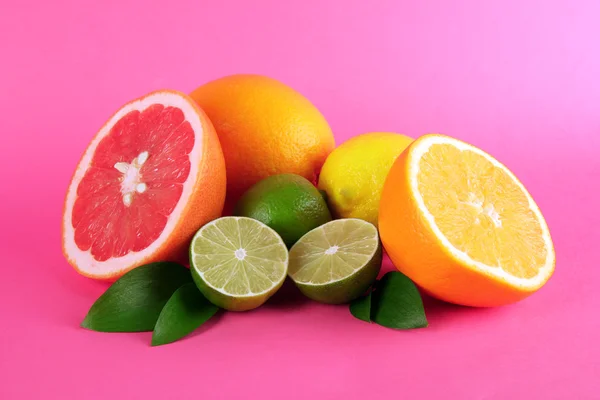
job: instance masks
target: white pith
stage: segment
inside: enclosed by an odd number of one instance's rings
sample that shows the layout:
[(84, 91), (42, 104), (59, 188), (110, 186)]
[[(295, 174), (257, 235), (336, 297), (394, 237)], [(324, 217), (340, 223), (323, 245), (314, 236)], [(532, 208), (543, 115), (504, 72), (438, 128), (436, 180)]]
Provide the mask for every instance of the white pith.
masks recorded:
[[(138, 264), (156, 252), (173, 231), (190, 195), (194, 187), (202, 157), (203, 128), (198, 112), (186, 99), (176, 93), (160, 92), (130, 103), (121, 108), (105, 125), (94, 138), (88, 147), (79, 163), (67, 192), (65, 207), (66, 212), (63, 220), (64, 250), (71, 263), (87, 275), (103, 277), (117, 274), (122, 271)], [(191, 161), (191, 168), (180, 198), (169, 218), (164, 229), (160, 235), (150, 246), (138, 252), (131, 252), (122, 257), (112, 258), (105, 261), (98, 261), (93, 258), (90, 250), (82, 251), (76, 244), (74, 238), (75, 231), (72, 225), (72, 212), (77, 196), (77, 189), (81, 181), (90, 165), (97, 147), (101, 140), (107, 135), (114, 124), (128, 113), (135, 110), (142, 111), (154, 104), (162, 104), (165, 108), (170, 106), (177, 107), (183, 112), (185, 120), (189, 122), (195, 134), (194, 146), (189, 155)], [(132, 193), (142, 193), (146, 190), (146, 186), (141, 182), (136, 182), (133, 178), (133, 192), (130, 185), (126, 186), (127, 193), (123, 192), (124, 185), (121, 189), (124, 203), (134, 201)], [(137, 164), (143, 164), (149, 156), (142, 153), (135, 159)], [(125, 175), (125, 162), (115, 168)], [(130, 200), (125, 199), (126, 194), (132, 196)]]
[[(497, 228), (502, 226), (502, 222), (499, 214), (496, 210), (493, 204), (486, 204), (484, 207), (484, 202), (480, 199), (476, 198), (474, 194), (470, 192), (470, 197), (469, 201), (461, 202), (470, 206), (474, 208), (481, 214), (488, 216)], [(480, 223), (480, 218), (476, 218), (475, 223), (478, 224)]]
[[(434, 233), (446, 248), (459, 260), (464, 264), (474, 269), (506, 281), (512, 285), (526, 289), (539, 287), (548, 277), (553, 272), (555, 257), (552, 241), (548, 227), (539, 209), (529, 193), (511, 171), (498, 161), (483, 151), (466, 143), (444, 136), (432, 135), (423, 138), (416, 142), (408, 160), (410, 184), (417, 204)], [(545, 264), (539, 270), (537, 275), (531, 278), (521, 278), (511, 275), (498, 266), (490, 266), (472, 259), (464, 252), (454, 247), (437, 226), (434, 216), (430, 213), (418, 188), (419, 161), (423, 155), (427, 153), (430, 147), (436, 144), (449, 144), (462, 151), (468, 150), (483, 156), (496, 167), (502, 169), (524, 193), (528, 200), (529, 206), (539, 221), (545, 246), (547, 251)], [(482, 213), (488, 215), (497, 227), (501, 226), (502, 222), (492, 205), (484, 207), (480, 201), (476, 200), (470, 205), (480, 208)]]
[(336, 254), (339, 249), (339, 246), (335, 245), (330, 247), (326, 250), (325, 249), (325, 254), (330, 255)]
[(244, 260), (246, 256), (246, 252), (245, 249), (241, 248), (239, 249), (237, 249), (234, 253), (235, 257), (239, 260)]
[[(263, 228), (272, 232), (278, 239), (280, 245), (286, 248), (286, 255), (287, 253), (287, 247), (279, 235), (273, 229), (259, 221), (245, 217), (222, 217), (204, 225), (195, 235), (190, 246), (190, 268), (194, 269), (202, 279), (205, 284), (211, 288), (225, 295), (237, 298), (248, 298), (259, 297), (268, 294), (273, 288), (282, 284), (287, 275), (287, 265), (289, 261), (289, 254), (283, 263), (284, 265), (284, 270), (281, 279), (275, 282), (271, 281), (274, 284), (261, 292), (252, 292), (249, 286), (249, 292), (245, 294), (231, 293), (222, 288), (212, 285), (211, 282), (205, 279), (205, 274), (198, 269), (193, 261), (195, 253), (193, 244), (197, 239), (198, 237), (202, 237), (204, 230), (210, 226), (218, 224), (221, 219), (226, 218), (233, 218), (237, 220), (245, 219), (246, 220), (251, 220), (255, 223), (260, 224)], [(240, 248), (232, 252), (232, 258), (242, 261), (247, 255), (245, 249)]]
[(123, 162), (119, 162), (115, 163), (114, 168), (118, 170), (122, 175), (120, 179), (121, 183), (121, 190), (123, 203), (127, 207), (131, 206), (136, 193), (142, 194), (146, 191), (147, 187), (146, 183), (143, 182), (140, 170), (149, 157), (148, 151), (142, 151), (131, 163)]

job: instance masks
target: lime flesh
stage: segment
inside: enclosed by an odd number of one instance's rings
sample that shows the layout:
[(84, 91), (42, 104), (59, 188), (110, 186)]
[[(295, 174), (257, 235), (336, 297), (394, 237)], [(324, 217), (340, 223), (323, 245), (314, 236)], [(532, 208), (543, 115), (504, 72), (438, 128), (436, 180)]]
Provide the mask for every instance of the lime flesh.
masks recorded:
[(206, 298), (219, 307), (232, 311), (243, 311), (253, 309), (260, 306), (280, 288), (285, 279), (288, 267), (288, 253), (286, 245), (276, 232), (261, 222), (246, 217), (222, 217), (202, 227), (195, 235), (190, 246), (190, 267), (194, 281)]
[(377, 229), (371, 223), (358, 219), (342, 219), (332, 221), (317, 228), (304, 235), (290, 250), (289, 261), (289, 276), (306, 296), (314, 300), (325, 303), (336, 304), (347, 303), (363, 294), (375, 280), (381, 267), (382, 252)]

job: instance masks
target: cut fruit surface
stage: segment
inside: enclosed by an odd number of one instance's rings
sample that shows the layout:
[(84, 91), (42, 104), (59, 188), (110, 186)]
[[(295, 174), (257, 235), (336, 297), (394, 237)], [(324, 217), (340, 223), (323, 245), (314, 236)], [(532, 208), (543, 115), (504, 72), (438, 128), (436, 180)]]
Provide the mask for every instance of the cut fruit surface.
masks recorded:
[(377, 277), (381, 266), (382, 253), (377, 230), (373, 224), (359, 219), (341, 219), (332, 221), (314, 229), (302, 237), (290, 250), (290, 257), (289, 276), (306, 296), (314, 300), (326, 303), (335, 304), (346, 303), (362, 295), (369, 287)]
[(63, 218), (63, 251), (69, 262), (82, 274), (99, 279), (114, 279), (137, 266), (154, 261), (184, 259), (189, 240), (201, 225), (219, 216), (223, 207), (225, 192), (225, 170), (223, 156), (214, 129), (206, 116), (188, 96), (174, 91), (158, 91), (128, 103), (113, 115), (90, 143), (76, 169), (66, 196)]
[(485, 152), (458, 140), (441, 135), (426, 135), (416, 141), (398, 158), (386, 180), (380, 207), (379, 226), (383, 244), (397, 268), (434, 296), (455, 303), (474, 306), (494, 306), (518, 301), (540, 288), (550, 277), (554, 271), (555, 255), (549, 230), (541, 213), (531, 196), (520, 182), (507, 168)]
[(233, 311), (246, 311), (260, 306), (280, 288), (286, 277), (288, 266), (288, 253), (286, 245), (278, 234), (268, 226), (256, 220), (244, 217), (222, 217), (202, 227), (193, 238), (190, 248), (190, 260), (192, 275), (200, 291), (214, 304), (222, 308)]

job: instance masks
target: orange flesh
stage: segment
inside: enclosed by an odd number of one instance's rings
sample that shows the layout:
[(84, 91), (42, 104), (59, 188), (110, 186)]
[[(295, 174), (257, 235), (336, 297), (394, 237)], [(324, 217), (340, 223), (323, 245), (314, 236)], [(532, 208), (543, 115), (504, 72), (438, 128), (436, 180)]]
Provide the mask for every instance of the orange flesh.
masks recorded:
[[(185, 121), (183, 112), (178, 108), (154, 104), (142, 111), (132, 111), (122, 117), (98, 145), (91, 164), (77, 188), (77, 197), (72, 212), (72, 223), (75, 230), (75, 242), (82, 251), (89, 250), (96, 261), (102, 261), (145, 249), (159, 237), (166, 225), (168, 218), (179, 200), (190, 171), (189, 154), (194, 146), (195, 136), (190, 123)], [(148, 152), (148, 158), (139, 169), (139, 179), (146, 185), (142, 193), (133, 191), (131, 205), (124, 204), (122, 186), (124, 175), (114, 166), (118, 163), (131, 163), (143, 152)]]
[(501, 169), (479, 154), (469, 150), (462, 151), (451, 145), (433, 144), (419, 161), (418, 187), (428, 211), (432, 214), (439, 229), (455, 248), (465, 253), (472, 259), (494, 268), (501, 268), (508, 273), (519, 278), (531, 278), (537, 275), (539, 269), (546, 264), (547, 251), (540, 224), (534, 212), (530, 209), (528, 199), (514, 180)]

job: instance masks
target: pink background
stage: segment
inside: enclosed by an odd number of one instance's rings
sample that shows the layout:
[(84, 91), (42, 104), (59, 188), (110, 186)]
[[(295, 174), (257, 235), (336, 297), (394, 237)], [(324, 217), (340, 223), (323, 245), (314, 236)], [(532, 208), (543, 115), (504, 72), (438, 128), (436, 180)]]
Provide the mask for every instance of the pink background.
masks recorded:
[[(2, 276), (0, 282), (0, 399), (55, 398), (363, 399), (367, 398), (544, 399), (600, 399), (600, 254), (600, 201), (600, 4), (597, 0), (481, 1), (326, 1), (322, 0), (282, 1), (169, 1), (156, 5), (150, 1), (0, 1), (0, 140)], [(509, 166), (529, 188), (547, 218), (554, 237), (558, 260), (555, 276), (539, 293), (517, 305), (494, 309), (469, 309), (426, 300), (429, 329), (398, 332), (354, 320), (345, 308), (310, 303), (289, 286), (269, 304), (255, 312), (223, 315), (186, 340), (160, 348), (149, 348), (150, 334), (105, 334), (86, 331), (78, 327), (88, 308), (107, 286), (79, 276), (65, 263), (60, 250), (60, 225), (63, 197), (71, 172), (92, 135), (121, 103), (157, 88), (171, 88), (188, 91), (211, 79), (236, 72), (262, 73), (283, 80), (309, 97), (329, 120), (339, 143), (356, 134), (385, 129), (415, 136), (434, 131), (464, 139), (487, 150)]]

